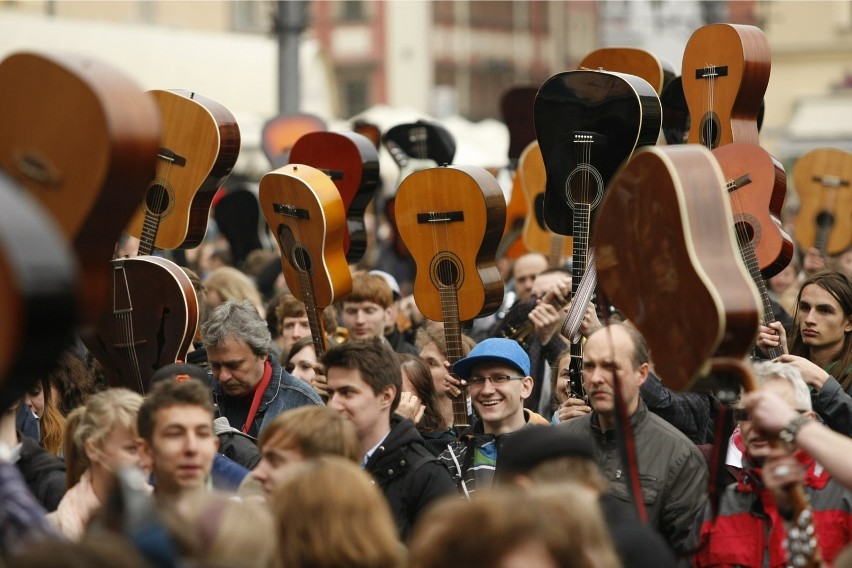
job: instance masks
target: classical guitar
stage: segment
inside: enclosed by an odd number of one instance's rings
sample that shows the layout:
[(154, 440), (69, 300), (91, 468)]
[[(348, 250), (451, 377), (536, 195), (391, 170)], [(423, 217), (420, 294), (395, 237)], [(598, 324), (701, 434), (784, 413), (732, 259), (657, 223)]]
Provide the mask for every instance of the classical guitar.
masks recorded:
[(86, 347), (101, 364), (110, 386), (127, 388), (143, 394), (149, 390), (151, 375), (161, 367), (185, 359), (198, 325), (198, 300), (191, 282), (185, 272), (173, 262), (155, 255), (114, 259), (111, 264), (112, 274), (111, 307), (103, 315), (94, 333), (81, 334)]
[(378, 154), (374, 145), (364, 136), (351, 132), (313, 132), (305, 135), (295, 143), (290, 153), (290, 163), (310, 165), (326, 173), (336, 187), (342, 199), (346, 217), (347, 226), (344, 232), (344, 249), (348, 264), (354, 264), (361, 260), (367, 248), (367, 231), (364, 217), (365, 211), (375, 192), (379, 182), (379, 167)]
[(279, 115), (267, 121), (263, 126), (261, 138), (261, 145), (265, 155), (274, 168), (278, 168), (288, 163), (290, 150), (299, 138), (308, 133), (327, 130), (327, 126), (324, 120), (314, 115), (305, 113), (292, 113)]
[(304, 164), (290, 164), (264, 175), (260, 182), (259, 197), (264, 217), (281, 250), (283, 272), (289, 288), (295, 296), (305, 304), (313, 341), (319, 359), (327, 349), (327, 337), (323, 326), (322, 311), (329, 305), (351, 293), (352, 287), (351, 275), (343, 250), (343, 240), (346, 227), (346, 218), (342, 198), (330, 177), (323, 171)]
[(109, 262), (122, 230), (141, 201), (154, 170), (160, 135), (159, 116), (154, 100), (117, 69), (90, 57), (53, 53), (17, 53), (0, 62), (0, 167), (40, 202), (72, 245), (81, 268), (81, 291), (80, 319), (84, 326), (95, 325), (107, 307), (111, 280)]
[(205, 236), (213, 197), (229, 176), (238, 156), (240, 147), (240, 130), (231, 112), (218, 102), (190, 91), (180, 90), (149, 90), (160, 111), (162, 130), (155, 174), (137, 211), (126, 228), (127, 233), (140, 239), (139, 255), (149, 255), (156, 249), (170, 250), (197, 247)]
[(688, 142), (700, 144), (710, 149), (733, 142), (744, 142), (758, 144), (757, 115), (767, 87), (771, 68), (769, 45), (764, 33), (756, 26), (727, 24), (711, 24), (698, 29), (690, 38), (685, 48), (681, 74), (683, 91), (691, 119)]
[(578, 69), (596, 69), (633, 75), (641, 78), (648, 82), (659, 96), (665, 84), (674, 78), (674, 70), (671, 65), (662, 61), (649, 51), (641, 48), (625, 47), (607, 47), (594, 50), (581, 59)]
[[(655, 372), (668, 388), (678, 391), (690, 388), (698, 379), (711, 377), (728, 391), (723, 395), (734, 398), (739, 390), (733, 383), (741, 385), (746, 392), (755, 390), (756, 382), (746, 362), (754, 343), (759, 321), (759, 301), (756, 290), (736, 249), (731, 211), (724, 178), (717, 162), (708, 150), (698, 145), (641, 149), (612, 182), (601, 208), (594, 240), (600, 288), (628, 317), (644, 336), (653, 355)], [(798, 514), (807, 511), (807, 499), (800, 485), (790, 490)], [(802, 566), (819, 566), (819, 551), (812, 548)]]
[[(712, 150), (725, 178), (725, 186), (729, 196), (736, 238), (743, 261), (759, 292), (762, 302), (764, 326), (775, 320), (764, 278), (770, 278), (785, 268), (792, 258), (794, 247), (793, 241), (781, 226), (780, 217), (786, 191), (786, 175), (782, 165), (758, 145), (744, 143), (730, 143)], [(768, 349), (767, 354), (772, 359), (784, 354), (780, 347)]]
[[(572, 298), (586, 270), (588, 248), (593, 222), (593, 212), (603, 199), (606, 185), (619, 166), (626, 161), (637, 147), (654, 144), (659, 136), (661, 121), (661, 106), (655, 91), (647, 81), (632, 75), (599, 71), (580, 70), (557, 74), (543, 84), (536, 99), (535, 117), (537, 133), (546, 172), (546, 186), (543, 206), (546, 225), (556, 233), (572, 236)], [(583, 343), (571, 343), (570, 370), (575, 376), (581, 371)]]
[(50, 374), (55, 368), (61, 352), (71, 344), (77, 317), (77, 295), (78, 276), (76, 259), (66, 240), (50, 216), (23, 188), (4, 173), (0, 171), (0, 292), (0, 372), (0, 408), (6, 409), (23, 396), (37, 380)]
[(541, 253), (547, 256), (549, 268), (554, 268), (562, 266), (562, 259), (571, 256), (573, 248), (573, 239), (557, 233), (549, 229), (545, 221), (545, 204), (546, 172), (541, 150), (538, 141), (532, 141), (521, 155), (517, 172), (517, 176), (521, 184), (522, 194), (525, 198), (529, 212), (524, 221), (522, 235), (523, 240), (529, 250)]
[[(452, 364), (463, 357), (460, 323), (495, 312), (503, 300), (503, 282), (495, 263), (494, 257), (505, 221), (505, 198), (494, 177), (481, 168), (470, 166), (452, 166), (422, 170), (407, 177), (400, 186), (397, 195), (397, 221), (401, 237), (413, 256), (417, 267), (413, 290), (415, 302), (423, 315), (430, 320), (443, 322), (447, 345), (447, 358)], [(468, 425), (467, 393), (463, 392), (453, 403), (454, 427), (461, 429)]]
[(813, 247), (818, 249), (823, 256), (842, 253), (852, 245), (852, 153), (843, 150), (831, 148), (821, 148), (809, 152), (800, 157), (794, 166), (793, 175), (796, 190), (800, 198), (801, 206), (794, 225), (796, 239), (800, 247), (808, 248)]

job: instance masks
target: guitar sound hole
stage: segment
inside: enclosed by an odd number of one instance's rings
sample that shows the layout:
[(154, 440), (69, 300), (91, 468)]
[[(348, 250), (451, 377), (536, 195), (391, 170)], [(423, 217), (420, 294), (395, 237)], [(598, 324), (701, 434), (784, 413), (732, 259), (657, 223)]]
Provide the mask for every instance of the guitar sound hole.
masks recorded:
[(155, 215), (161, 215), (168, 210), (170, 202), (169, 190), (162, 184), (155, 183), (148, 188), (145, 201), (147, 209)]
[(433, 280), (438, 286), (458, 288), (463, 278), (462, 266), (459, 260), (454, 254), (444, 251), (434, 258), (430, 268)]
[(700, 143), (704, 146), (711, 150), (717, 148), (720, 142), (721, 130), (718, 117), (715, 112), (711, 112), (704, 115), (700, 125)]
[(579, 204), (589, 205), (592, 210), (602, 201), (604, 185), (602, 176), (596, 168), (589, 164), (581, 163), (571, 172), (566, 181), (565, 193), (566, 201), (573, 210)]
[(300, 271), (309, 272), (312, 270), (312, 260), (308, 251), (303, 246), (297, 246), (293, 251), (293, 263)]
[(736, 235), (739, 242), (743, 244), (753, 242), (755, 239), (755, 233), (754, 226), (747, 222), (739, 221), (734, 224)]

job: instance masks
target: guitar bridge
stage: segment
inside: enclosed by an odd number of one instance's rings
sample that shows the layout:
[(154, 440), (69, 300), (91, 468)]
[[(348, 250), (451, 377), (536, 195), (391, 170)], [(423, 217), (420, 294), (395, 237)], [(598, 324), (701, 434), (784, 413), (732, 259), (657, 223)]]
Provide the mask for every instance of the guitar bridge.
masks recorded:
[(309, 212), (305, 209), (298, 208), (292, 205), (287, 204), (273, 203), (273, 210), (277, 213), (283, 216), (297, 219), (308, 220), (310, 219)]
[(186, 158), (167, 148), (160, 148), (157, 155), (158, 158), (169, 162), (173, 165), (184, 167), (186, 164)]
[(584, 131), (576, 131), (573, 135), (573, 142), (576, 144), (605, 145), (607, 141), (607, 137), (596, 132)]
[(813, 176), (812, 181), (816, 182), (824, 187), (831, 188), (848, 187), (850, 184), (849, 180), (843, 180), (838, 176), (826, 175), (824, 176)]
[(433, 223), (444, 223), (464, 221), (464, 211), (450, 211), (448, 212), (437, 212), (417, 213), (417, 220), (418, 224)]
[(695, 79), (711, 79), (728, 76), (728, 66), (713, 66), (696, 69), (695, 74)]

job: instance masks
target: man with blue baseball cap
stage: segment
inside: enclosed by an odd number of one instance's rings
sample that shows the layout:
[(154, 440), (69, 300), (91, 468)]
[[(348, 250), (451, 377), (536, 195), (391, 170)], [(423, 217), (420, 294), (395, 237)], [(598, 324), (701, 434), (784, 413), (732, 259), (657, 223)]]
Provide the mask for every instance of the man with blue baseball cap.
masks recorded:
[(457, 442), (452, 442), (439, 457), (448, 468), (459, 488), (468, 498), (477, 490), (487, 489), (491, 486), (497, 467), (497, 461), (503, 436), (509, 435), (530, 423), (548, 424), (544, 418), (524, 408), (523, 402), (532, 392), (533, 380), (530, 376), (530, 360), (526, 353), (515, 340), (501, 338), (489, 338), (476, 345), (467, 356), (453, 364), (453, 373), (468, 384), (472, 405), (478, 418)]

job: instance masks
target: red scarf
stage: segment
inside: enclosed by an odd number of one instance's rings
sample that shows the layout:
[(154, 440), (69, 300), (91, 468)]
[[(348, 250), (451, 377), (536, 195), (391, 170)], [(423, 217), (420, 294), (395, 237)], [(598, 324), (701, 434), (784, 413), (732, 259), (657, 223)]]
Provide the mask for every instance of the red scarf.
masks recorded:
[(242, 428), (242, 432), (247, 434), (252, 425), (266, 389), (271, 379), (272, 373), (272, 368), (271, 363), (267, 360), (265, 362), (263, 375), (256, 388), (251, 406), (247, 416), (246, 422)]

